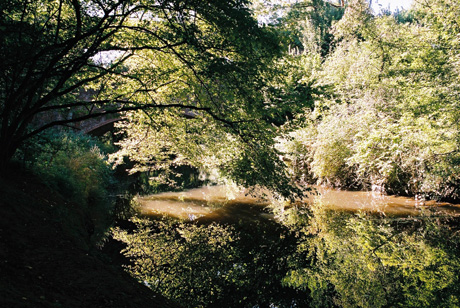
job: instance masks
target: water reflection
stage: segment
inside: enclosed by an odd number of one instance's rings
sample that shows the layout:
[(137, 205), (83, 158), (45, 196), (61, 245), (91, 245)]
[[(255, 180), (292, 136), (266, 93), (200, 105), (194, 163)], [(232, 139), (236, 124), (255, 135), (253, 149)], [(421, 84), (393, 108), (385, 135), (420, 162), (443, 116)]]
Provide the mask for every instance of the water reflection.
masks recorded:
[[(270, 219), (274, 218), (264, 208), (268, 203), (248, 194), (245, 190), (240, 190), (224, 186), (208, 186), (181, 192), (170, 192), (149, 196), (136, 198), (141, 205), (141, 212), (147, 216), (164, 215), (187, 220), (194, 220), (198, 219), (205, 220), (223, 221), (245, 219)], [(373, 192), (351, 191), (342, 191), (317, 186), (314, 193), (310, 193), (307, 199), (303, 203), (315, 203), (320, 204), (325, 208), (350, 211), (361, 211), (378, 212), (387, 215), (417, 215), (428, 209), (442, 213), (447, 213), (456, 215), (460, 214), (460, 205), (430, 201), (422, 201), (407, 197), (387, 196)]]
[[(409, 198), (385, 196), (368, 192), (352, 192), (331, 190), (318, 187), (317, 194), (311, 194), (305, 204), (310, 206), (288, 207), (277, 221), (265, 209), (267, 204), (241, 191), (230, 190), (226, 187), (216, 186), (175, 193), (167, 193), (138, 198), (143, 213), (151, 217), (136, 217), (132, 220), (136, 226), (136, 231), (116, 229), (113, 236), (126, 244), (125, 255), (133, 261), (129, 268), (132, 274), (151, 288), (185, 307), (281, 307), (459, 307), (460, 299), (460, 223), (459, 206), (442, 203), (425, 203)], [(425, 207), (436, 210), (440, 215), (433, 215), (433, 211), (424, 211)], [(171, 219), (163, 215), (181, 218), (185, 220)], [(384, 213), (378, 216), (371, 213)]]
[(141, 205), (140, 209), (142, 214), (149, 216), (164, 215), (187, 220), (218, 221), (225, 222), (242, 220), (263, 219), (271, 219), (274, 217), (264, 208), (269, 204), (249, 194), (244, 189), (240, 189), (224, 186), (207, 186), (201, 188), (193, 189), (181, 192), (169, 192), (143, 197), (138, 197), (137, 200)]
[(318, 195), (313, 194), (309, 197), (310, 201), (318, 202), (327, 208), (334, 209), (354, 211), (364, 211), (377, 212), (392, 215), (417, 215), (427, 209), (455, 214), (456, 213), (460, 214), (460, 205), (456, 205), (452, 204), (433, 201), (424, 201), (406, 197), (382, 195), (376, 192), (354, 191), (348, 191), (336, 190), (319, 186), (315, 187)]

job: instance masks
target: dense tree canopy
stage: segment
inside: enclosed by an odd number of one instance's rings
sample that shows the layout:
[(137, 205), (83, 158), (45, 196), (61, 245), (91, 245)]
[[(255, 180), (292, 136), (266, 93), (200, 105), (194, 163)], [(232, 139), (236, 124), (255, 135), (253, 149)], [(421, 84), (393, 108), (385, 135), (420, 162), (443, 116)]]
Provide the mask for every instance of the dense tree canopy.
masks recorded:
[[(294, 178), (346, 187), (380, 187), (392, 192), (439, 197), (458, 196), (458, 32), (458, 5), (451, 0), (416, 0), (413, 11), (379, 16), (373, 15), (366, 1), (200, 1), (30, 1), (16, 0), (1, 3), (0, 36), (1, 41), (0, 160), (3, 169), (25, 140), (53, 126), (67, 125), (98, 116), (124, 112), (125, 120), (120, 126), (127, 135), (116, 158), (119, 163), (127, 156), (140, 162), (139, 167), (160, 169), (171, 164), (192, 164), (210, 173), (214, 170), (247, 186), (261, 183), (288, 196), (289, 187), (279, 150), (292, 151), (283, 155), (291, 162)], [(274, 139), (284, 134), (284, 140), (295, 140), (276, 147)]]
[[(264, 108), (255, 94), (261, 88), (257, 77), (262, 66), (278, 49), (276, 40), (270, 31), (260, 28), (250, 14), (247, 1), (64, 1), (6, 1), (1, 4), (0, 30), (1, 48), (1, 88), (0, 113), (1, 117), (0, 146), (2, 169), (25, 140), (52, 126), (66, 125), (97, 116), (131, 110), (175, 108), (181, 110), (186, 109), (209, 115), (212, 120), (220, 122), (237, 134), (247, 133), (238, 124), (249, 120), (239, 118), (257, 110), (265, 110), (268, 114), (273, 107)], [(82, 90), (92, 94), (90, 98), (82, 99)], [(165, 88), (168, 93), (159, 95)]]
[(316, 99), (314, 111), (306, 113), (308, 119), (304, 127), (293, 134), (295, 141), (287, 147), (295, 153), (292, 158), (296, 175), (308, 182), (318, 182), (340, 187), (368, 188), (375, 187), (390, 193), (417, 195), (421, 197), (454, 199), (459, 197), (459, 139), (460, 133), (458, 123), (458, 33), (458, 6), (448, 1), (415, 1), (413, 10), (395, 15), (373, 16), (364, 2), (357, 1), (346, 9), (343, 17), (329, 29), (335, 38), (335, 49), (324, 58), (320, 68), (314, 72), (315, 85), (325, 90), (322, 96)]

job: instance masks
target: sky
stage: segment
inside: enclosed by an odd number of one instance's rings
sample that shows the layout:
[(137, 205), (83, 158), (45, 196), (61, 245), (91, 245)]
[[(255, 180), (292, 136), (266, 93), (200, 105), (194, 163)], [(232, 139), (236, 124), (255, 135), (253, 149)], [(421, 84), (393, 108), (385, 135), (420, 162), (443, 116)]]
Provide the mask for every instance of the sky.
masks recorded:
[(381, 9), (385, 9), (389, 8), (392, 11), (397, 10), (395, 9), (400, 8), (409, 9), (412, 2), (412, 0), (373, 0), (372, 2), (372, 6), (373, 10), (377, 12)]

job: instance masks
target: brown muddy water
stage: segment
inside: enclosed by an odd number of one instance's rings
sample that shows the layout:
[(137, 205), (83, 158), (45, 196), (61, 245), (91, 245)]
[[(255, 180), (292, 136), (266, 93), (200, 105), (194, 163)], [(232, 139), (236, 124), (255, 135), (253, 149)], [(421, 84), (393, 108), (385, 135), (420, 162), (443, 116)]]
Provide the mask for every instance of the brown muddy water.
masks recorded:
[[(266, 219), (271, 220), (275, 218), (267, 208), (268, 202), (256, 197), (248, 195), (246, 191), (224, 186), (207, 186), (180, 192), (169, 192), (137, 198), (141, 213), (147, 216), (154, 216), (163, 215), (188, 220), (222, 221), (255, 220)], [(330, 209), (350, 211), (354, 212), (361, 211), (374, 212), (389, 215), (401, 216), (418, 215), (429, 210), (440, 215), (446, 214), (460, 216), (460, 205), (430, 201), (422, 201), (407, 197), (389, 196), (374, 192), (336, 190), (323, 187), (315, 187), (314, 193), (309, 194), (308, 198), (299, 204), (307, 206), (312, 204)]]

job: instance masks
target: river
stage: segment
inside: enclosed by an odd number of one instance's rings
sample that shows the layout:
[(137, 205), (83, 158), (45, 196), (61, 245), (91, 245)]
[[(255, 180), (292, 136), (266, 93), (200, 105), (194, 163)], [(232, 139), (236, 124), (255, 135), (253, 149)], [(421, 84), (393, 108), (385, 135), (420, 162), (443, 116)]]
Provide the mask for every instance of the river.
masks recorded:
[(371, 192), (340, 191), (317, 186), (307, 199), (292, 205), (287, 204), (282, 211), (279, 206), (275, 216), (265, 202), (240, 190), (224, 186), (211, 186), (180, 192), (170, 192), (136, 198), (143, 216), (132, 219), (137, 228), (132, 232), (118, 229), (114, 236), (126, 244), (125, 254), (132, 260), (131, 273), (149, 287), (188, 308), (201, 307), (249, 307), (256, 308), (277, 307), (281, 308), (304, 307), (459, 307), (460, 297), (460, 205), (422, 201), (404, 197), (387, 196)]
[[(221, 221), (244, 219), (253, 219), (257, 217), (268, 219), (273, 218), (265, 208), (269, 203), (256, 197), (249, 195), (246, 191), (224, 186), (206, 186), (181, 192), (168, 192), (136, 198), (141, 205), (140, 210), (145, 215), (165, 215), (187, 220), (203, 219)], [(423, 201), (405, 197), (384, 195), (376, 192), (354, 191), (336, 190), (315, 185), (313, 192), (301, 202), (307, 206), (312, 203), (319, 204), (324, 208), (349, 211), (354, 212), (361, 211), (381, 213), (385, 215), (395, 215), (399, 216), (418, 215), (427, 210), (441, 214), (460, 215), (460, 205), (431, 201)]]

